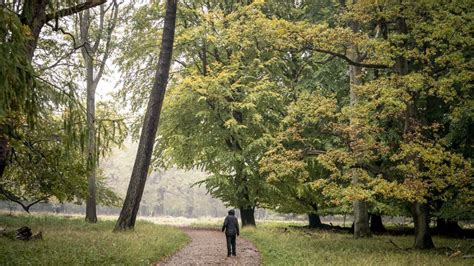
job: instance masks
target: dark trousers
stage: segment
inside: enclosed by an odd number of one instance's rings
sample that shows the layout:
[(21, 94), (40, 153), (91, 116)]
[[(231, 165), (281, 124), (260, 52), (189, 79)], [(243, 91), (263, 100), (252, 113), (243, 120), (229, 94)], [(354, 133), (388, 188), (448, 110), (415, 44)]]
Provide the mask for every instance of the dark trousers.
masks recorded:
[(227, 253), (230, 257), (231, 253), (232, 255), (236, 255), (236, 235), (226, 235), (227, 247)]

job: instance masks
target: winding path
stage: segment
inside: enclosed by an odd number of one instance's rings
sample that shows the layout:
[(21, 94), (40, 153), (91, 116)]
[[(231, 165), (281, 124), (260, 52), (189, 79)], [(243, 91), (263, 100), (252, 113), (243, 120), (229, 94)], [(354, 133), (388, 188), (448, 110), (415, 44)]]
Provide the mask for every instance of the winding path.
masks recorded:
[(189, 228), (183, 228), (182, 230), (191, 237), (191, 242), (185, 247), (174, 255), (161, 262), (159, 262), (155, 265), (260, 265), (260, 256), (254, 245), (250, 242), (240, 237), (237, 237), (237, 257), (227, 257), (226, 241), (223, 233), (217, 230)]

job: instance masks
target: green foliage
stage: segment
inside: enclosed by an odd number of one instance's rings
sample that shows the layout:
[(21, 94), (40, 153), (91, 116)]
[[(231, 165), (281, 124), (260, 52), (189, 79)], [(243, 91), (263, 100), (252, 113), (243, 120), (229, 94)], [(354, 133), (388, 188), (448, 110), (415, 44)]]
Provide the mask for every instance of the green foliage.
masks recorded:
[(101, 221), (96, 224), (86, 223), (82, 219), (45, 216), (20, 216), (16, 217), (0, 216), (0, 227), (14, 229), (24, 226), (29, 226), (34, 232), (41, 231), (44, 240), (26, 242), (20, 241), (13, 241), (4, 237), (0, 237), (0, 256), (4, 262), (15, 265), (74, 264), (81, 264), (108, 265), (112, 264), (141, 265), (149, 265), (165, 257), (169, 256), (182, 247), (189, 241), (187, 236), (177, 229), (168, 226), (156, 225), (147, 222), (139, 221), (139, 226), (133, 231), (117, 234), (111, 233), (114, 225), (112, 221)]
[[(365, 62), (386, 64), (390, 68), (373, 71), (369, 69), (363, 70), (361, 78), (364, 84), (351, 87), (352, 103), (320, 90), (308, 97), (303, 94), (291, 104), (284, 122), (288, 122), (276, 136), (272, 145), (261, 163), (261, 170), (271, 182), (282, 188), (290, 184), (302, 186), (309, 185), (323, 202), (343, 207), (356, 199), (369, 201), (373, 211), (389, 214), (402, 214), (405, 202), (428, 202), (435, 209), (445, 203), (449, 206), (462, 205), (465, 213), (459, 217), (471, 217), (472, 193), (472, 142), (464, 137), (467, 128), (471, 127), (472, 84), (467, 82), (472, 62), (468, 45), (472, 40), (472, 36), (457, 35), (452, 29), (461, 28), (460, 32), (469, 32), (470, 21), (467, 4), (463, 2), (449, 3), (423, 1), (418, 3), (379, 3), (375, 1), (361, 1), (348, 6), (340, 15), (341, 23), (356, 22), (363, 29), (355, 36), (341, 26), (327, 27), (319, 25), (313, 27), (299, 28), (299, 23), (277, 21), (280, 25), (301, 38), (282, 42), (290, 48), (305, 44), (309, 40), (316, 49), (320, 48), (341, 53), (338, 42), (357, 47), (359, 52), (372, 58), (365, 57)], [(318, 177), (318, 172), (310, 173), (314, 159), (331, 173)], [(400, 20), (405, 22), (408, 28), (406, 33), (400, 33)], [(308, 149), (320, 150), (315, 158), (308, 157)], [(407, 61), (405, 73), (400, 72), (402, 59)], [(315, 41), (308, 37), (304, 38), (304, 33), (320, 37)], [(360, 184), (352, 184), (354, 175), (358, 177)], [(442, 207), (443, 211), (436, 213), (440, 216), (447, 209)], [(329, 46), (329, 38), (335, 38)], [(464, 110), (464, 115), (459, 114), (459, 110)]]
[[(67, 144), (67, 139), (71, 137), (67, 131), (63, 130), (61, 119), (50, 117), (52, 119), (45, 123), (38, 124), (34, 131), (27, 127), (18, 129), (14, 133), (10, 143), (11, 147), (8, 166), (0, 182), (1, 191), (8, 193), (4, 199), (13, 200), (23, 202), (27, 205), (38, 200), (46, 201), (53, 198), (61, 202), (83, 200), (87, 198), (86, 164), (80, 147), (76, 141), (75, 145)], [(108, 205), (119, 205), (120, 199), (110, 189), (106, 187), (102, 179), (98, 184), (98, 203)]]
[(2, 58), (0, 65), (0, 124), (3, 128), (5, 123), (7, 123), (6, 119), (14, 117), (20, 113), (24, 113), (31, 123), (38, 110), (37, 107), (38, 96), (35, 87), (35, 81), (33, 76), (33, 72), (26, 55), (26, 43), (30, 37), (30, 33), (28, 29), (22, 25), (18, 17), (13, 13), (2, 7), (0, 9), (0, 58)]
[[(74, 56), (66, 49), (68, 42), (56, 36), (50, 31), (44, 31), (44, 37), (39, 42), (42, 51), (37, 54), (37, 59), (41, 64), (30, 62), (26, 55), (27, 42), (32, 38), (29, 28), (21, 24), (16, 14), (2, 7), (0, 17), (3, 22), (1, 32), (2, 43), (0, 56), (2, 60), (1, 79), (5, 81), (0, 89), (0, 135), (8, 139), (8, 164), (0, 182), (0, 197), (14, 201), (25, 206), (41, 200), (50, 200), (68, 201), (85, 199), (87, 187), (85, 165), (82, 158), (86, 140), (85, 112), (79, 99), (80, 92), (74, 81), (78, 74), (68, 64), (75, 65)], [(103, 155), (110, 149), (111, 145), (119, 145), (125, 137), (127, 128), (110, 104), (100, 104), (98, 108), (97, 131), (99, 153)], [(110, 189), (106, 188), (102, 181), (99, 185), (99, 203), (117, 205), (120, 200)]]
[[(407, 214), (407, 205), (414, 202), (428, 202), (437, 215), (453, 217), (444, 206), (463, 206), (465, 214), (458, 217), (471, 217), (472, 193), (472, 139), (469, 134), (472, 127), (472, 33), (472, 18), (469, 2), (418, 1), (414, 2), (360, 1), (343, 5), (341, 1), (316, 1), (288, 2), (276, 0), (232, 3), (213, 1), (185, 1), (179, 15), (181, 20), (176, 39), (175, 73), (164, 106), (155, 155), (155, 166), (199, 167), (210, 173), (210, 177), (201, 182), (212, 194), (235, 206), (244, 194), (251, 203), (283, 211), (306, 212), (314, 202), (323, 207), (321, 213), (350, 212), (353, 199), (369, 201), (372, 212), (395, 215)], [(138, 35), (144, 38), (129, 43), (123, 48), (118, 62), (125, 70), (123, 96), (129, 96), (134, 111), (143, 108), (142, 94), (151, 86), (153, 51), (158, 46), (160, 6), (143, 6), (127, 19), (135, 26), (127, 29), (125, 39)], [(360, 84), (349, 84), (348, 64), (361, 66)], [(360, 182), (353, 183), (355, 175)]]

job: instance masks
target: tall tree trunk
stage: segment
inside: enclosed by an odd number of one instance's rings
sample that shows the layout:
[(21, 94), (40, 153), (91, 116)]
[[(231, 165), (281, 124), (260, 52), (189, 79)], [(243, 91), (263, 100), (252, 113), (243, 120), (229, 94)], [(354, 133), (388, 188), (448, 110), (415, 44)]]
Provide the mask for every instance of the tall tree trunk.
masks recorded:
[(381, 215), (375, 214), (371, 214), (370, 217), (370, 228), (371, 232), (379, 233), (383, 233), (387, 231), (386, 230), (382, 222), (382, 218)]
[(85, 220), (88, 222), (95, 223), (97, 222), (96, 201), (96, 175), (97, 157), (96, 134), (95, 111), (95, 96), (97, 84), (93, 79), (93, 67), (92, 60), (86, 60), (87, 64), (87, 106), (86, 110), (87, 120), (87, 149), (86, 151), (87, 155), (88, 177), (88, 194), (86, 204), (86, 215)]
[[(110, 52), (112, 34), (116, 24), (118, 13), (118, 3), (114, 0), (107, 9), (102, 4), (98, 16), (99, 20), (96, 37), (92, 44), (90, 33), (91, 20), (97, 19), (97, 16), (91, 18), (90, 11), (86, 10), (79, 14), (80, 28), (80, 34), (79, 38), (84, 45), (81, 49), (82, 55), (85, 62), (86, 72), (86, 77), (87, 97), (86, 101), (87, 105), (86, 115), (87, 119), (87, 150), (86, 148), (88, 173), (87, 177), (88, 181), (88, 194), (86, 204), (86, 215), (85, 220), (92, 223), (97, 223), (97, 214), (96, 207), (97, 203), (96, 196), (97, 191), (96, 186), (96, 178), (97, 166), (99, 157), (96, 136), (95, 96), (97, 87), (102, 77), (106, 62)], [(107, 27), (104, 24), (106, 17), (107, 10), (111, 10), (111, 18)], [(99, 46), (101, 42), (105, 42), (105, 49), (101, 50), (102, 58), (99, 59)]]
[(170, 68), (173, 47), (175, 28), (177, 4), (177, 0), (167, 0), (166, 11), (161, 47), (157, 71), (155, 75), (155, 79), (148, 103), (136, 158), (124, 204), (114, 230), (116, 231), (130, 229), (134, 228), (136, 218), (147, 177), (151, 159), (152, 152), (158, 126)]
[(434, 248), (434, 244), (431, 237), (429, 226), (429, 207), (425, 204), (418, 203), (414, 203), (412, 208), (414, 225), (415, 227), (415, 242), (414, 247), (418, 249), (427, 249)]
[[(354, 237), (358, 238), (361, 237), (369, 237), (371, 234), (369, 226), (369, 219), (367, 202), (362, 200), (353, 200), (354, 224)], [(357, 66), (349, 65), (350, 85), (350, 104), (351, 108), (355, 105), (357, 101), (357, 97), (354, 91), (355, 87), (361, 84), (361, 72), (362, 68)], [(352, 178), (352, 185), (356, 186), (362, 184), (357, 173), (353, 173)], [(360, 61), (357, 54), (354, 50), (352, 58), (355, 61)], [(357, 136), (353, 137), (357, 139)]]
[[(50, 0), (25, 0), (23, 7), (22, 12), (19, 16), (21, 22), (30, 29), (32, 37), (28, 39), (26, 47), (26, 52), (27, 60), (31, 63), (37, 44), (41, 30), (43, 26), (46, 21), (46, 7)], [(9, 149), (9, 142), (7, 132), (7, 125), (1, 123), (0, 128), (0, 178), (2, 177), (5, 169), (7, 165), (7, 160)]]
[(251, 226), (255, 227), (256, 225), (254, 213), (254, 208), (252, 207), (239, 207), (240, 211), (241, 219), (242, 223), (242, 227)]
[[(369, 224), (368, 206), (366, 201), (360, 200), (353, 200), (354, 224), (354, 238), (366, 237), (370, 237), (371, 235)], [(361, 76), (362, 74), (362, 67), (351, 65), (349, 66), (350, 88), (350, 107), (352, 108), (357, 102), (357, 96), (355, 92), (356, 87), (362, 84)], [(359, 62), (361, 61), (359, 53), (357, 47), (351, 47), (348, 54), (350, 59), (354, 62)], [(359, 32), (360, 28), (360, 24), (352, 20), (348, 22), (348, 26), (355, 32)], [(352, 181), (352, 185), (357, 186), (361, 184), (360, 178), (357, 173), (353, 173), (351, 183)], [(359, 137), (356, 132), (353, 140), (350, 141), (354, 141)], [(355, 4), (358, 0), (352, 0), (352, 3)], [(340, 2), (345, 6), (345, 1)], [(351, 119), (351, 125), (353, 122), (351, 117)]]

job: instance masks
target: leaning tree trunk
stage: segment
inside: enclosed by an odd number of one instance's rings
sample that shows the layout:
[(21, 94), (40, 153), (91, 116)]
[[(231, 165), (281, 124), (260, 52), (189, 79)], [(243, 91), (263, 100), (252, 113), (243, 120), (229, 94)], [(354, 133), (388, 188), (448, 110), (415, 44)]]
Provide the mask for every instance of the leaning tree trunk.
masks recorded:
[(434, 248), (434, 244), (431, 237), (429, 226), (429, 207), (425, 204), (418, 203), (414, 203), (412, 208), (414, 225), (415, 227), (415, 242), (414, 247), (418, 249), (429, 249)]
[(159, 61), (154, 83), (151, 92), (143, 124), (138, 150), (127, 193), (122, 209), (114, 230), (116, 231), (134, 228), (137, 214), (146, 181), (149, 168), (155, 139), (168, 80), (172, 54), (174, 38), (177, 6), (177, 0), (167, 0), (166, 12), (162, 37), (162, 45), (160, 51)]
[(382, 222), (382, 218), (381, 215), (375, 214), (371, 214), (370, 217), (370, 228), (371, 232), (378, 233), (382, 233), (386, 232), (386, 230)]
[(251, 226), (255, 227), (256, 225), (254, 213), (254, 208), (252, 207), (240, 207), (240, 212), (242, 224), (242, 227)]

